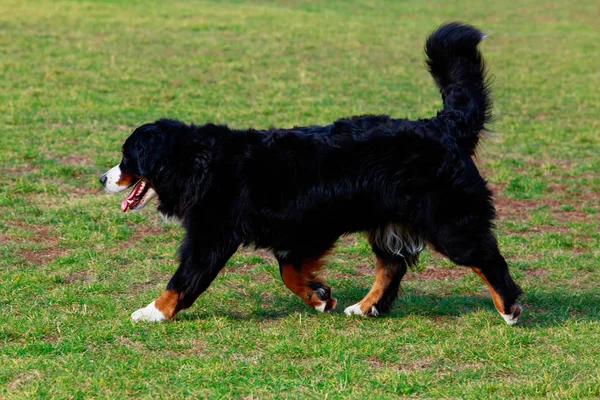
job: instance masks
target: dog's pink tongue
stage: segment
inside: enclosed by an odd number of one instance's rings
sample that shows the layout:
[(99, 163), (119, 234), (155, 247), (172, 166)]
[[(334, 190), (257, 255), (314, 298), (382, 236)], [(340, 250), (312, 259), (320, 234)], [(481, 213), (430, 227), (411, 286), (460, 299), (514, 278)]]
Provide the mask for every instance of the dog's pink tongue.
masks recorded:
[(130, 194), (123, 200), (121, 204), (121, 208), (123, 212), (126, 212), (130, 205), (134, 203), (134, 198), (135, 196), (138, 192), (138, 190), (141, 185), (141, 181), (134, 186), (134, 187)]
[(129, 197), (128, 195), (128, 197), (123, 200), (122, 199), (121, 208), (123, 212), (125, 212), (127, 211), (129, 204), (129, 200), (128, 202)]

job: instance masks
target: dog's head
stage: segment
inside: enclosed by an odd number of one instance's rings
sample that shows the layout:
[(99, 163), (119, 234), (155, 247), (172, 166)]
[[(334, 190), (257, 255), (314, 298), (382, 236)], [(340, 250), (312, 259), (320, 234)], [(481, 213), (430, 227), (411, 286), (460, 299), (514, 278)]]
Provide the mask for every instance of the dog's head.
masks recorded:
[(122, 148), (122, 157), (121, 162), (100, 177), (100, 182), (109, 193), (119, 193), (133, 186), (131, 193), (120, 203), (123, 212), (130, 210), (138, 210), (142, 208), (158, 194), (152, 184), (167, 155), (166, 138), (167, 133), (156, 123), (148, 123), (137, 128), (125, 142)]
[(181, 217), (186, 209), (197, 201), (209, 187), (207, 176), (216, 139), (231, 132), (227, 127), (208, 124), (201, 126), (189, 125), (176, 120), (162, 119), (152, 123), (144, 124), (136, 129), (125, 142), (122, 148), (122, 161), (99, 178), (106, 191), (113, 193), (121, 192), (133, 186), (132, 192), (120, 203), (123, 211), (140, 209), (157, 196), (159, 200), (158, 210), (165, 215)]

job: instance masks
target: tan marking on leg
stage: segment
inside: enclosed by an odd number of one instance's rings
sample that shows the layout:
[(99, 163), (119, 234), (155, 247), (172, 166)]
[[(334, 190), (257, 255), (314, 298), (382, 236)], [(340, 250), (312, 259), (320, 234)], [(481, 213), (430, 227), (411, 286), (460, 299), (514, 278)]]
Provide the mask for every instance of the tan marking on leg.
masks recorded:
[(155, 302), (155, 308), (161, 312), (162, 312), (166, 319), (170, 319), (180, 310), (179, 301), (178, 303), (179, 294), (174, 290), (166, 290)]
[(476, 267), (471, 267), (474, 272), (487, 284), (491, 293), (494, 305), (497, 310), (502, 316), (505, 321), (508, 325), (512, 325), (516, 324), (519, 320), (520, 316), (522, 312), (522, 307), (518, 304), (513, 304), (507, 314), (505, 311), (504, 302), (500, 295), (493, 287), (486, 278), (482, 271)]
[(321, 300), (317, 294), (308, 285), (309, 282), (320, 283), (325, 284), (318, 274), (324, 263), (321, 256), (308, 258), (303, 261), (299, 270), (292, 264), (281, 264), (281, 273), (282, 279), (286, 287), (301, 298), (308, 305), (315, 308), (320, 311), (327, 311), (335, 307), (337, 301), (332, 298), (325, 300)]
[(504, 303), (502, 298), (488, 281), (484, 274), (479, 268), (475, 267), (471, 267), (472, 270), (485, 282), (489, 289), (492, 297), (495, 308), (502, 314), (505, 314)]
[(306, 297), (302, 295), (305, 287), (305, 283), (297, 269), (291, 264), (281, 264), (281, 273), (282, 279), (285, 285), (288, 289), (302, 298), (306, 301)]
[(313, 278), (312, 281), (317, 281), (313, 271), (309, 272), (303, 269), (299, 271), (291, 264), (283, 264), (281, 273), (284, 284), (294, 293), (300, 297), (305, 303), (312, 307), (316, 307), (322, 304), (322, 302), (314, 291), (308, 286), (308, 282)]
[(376, 266), (376, 276), (372, 287), (366, 296), (358, 303), (360, 308), (364, 315), (368, 315), (371, 314), (372, 308), (382, 297), (385, 291), (393, 278), (393, 274), (381, 260), (377, 259)]

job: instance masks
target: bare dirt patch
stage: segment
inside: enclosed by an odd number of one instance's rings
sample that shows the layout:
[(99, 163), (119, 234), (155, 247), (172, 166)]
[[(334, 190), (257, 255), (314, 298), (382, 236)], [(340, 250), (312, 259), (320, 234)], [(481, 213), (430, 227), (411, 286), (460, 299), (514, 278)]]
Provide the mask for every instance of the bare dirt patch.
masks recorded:
[(376, 368), (381, 368), (386, 367), (386, 362), (382, 361), (375, 357), (369, 357), (366, 361), (371, 367)]
[(559, 222), (565, 223), (574, 222), (593, 222), (594, 220), (597, 222), (599, 218), (597, 214), (589, 214), (581, 211), (573, 210), (567, 210), (569, 211), (561, 210), (554, 210), (552, 214), (553, 218), (554, 218)]
[(548, 118), (549, 116), (550, 115), (544, 112), (541, 112), (534, 115), (531, 115), (530, 118), (534, 120), (544, 120)]
[(255, 249), (252, 247), (243, 247), (243, 246), (238, 249), (237, 254), (246, 257), (257, 256), (261, 258), (265, 262), (270, 264), (277, 263), (277, 261), (271, 251), (263, 249)]
[(353, 246), (357, 244), (358, 244), (359, 240), (357, 236), (355, 235), (345, 235), (340, 237), (338, 241), (338, 245), (340, 245), (344, 247), (349, 246)]
[(66, 253), (66, 251), (61, 249), (53, 248), (46, 248), (39, 250), (30, 250), (32, 249), (24, 250), (19, 250), (18, 254), (26, 260), (26, 261), (35, 265), (41, 266), (46, 265), (55, 259), (60, 257)]
[[(590, 203), (599, 205), (599, 194), (593, 191), (585, 190), (569, 192), (569, 186), (563, 183), (551, 182), (548, 185), (549, 193), (545, 195), (543, 199), (532, 199), (522, 200), (510, 198), (500, 195), (506, 186), (505, 184), (489, 184), (490, 189), (494, 192), (494, 199), (499, 219), (510, 219), (527, 220), (531, 215), (533, 209), (546, 207), (551, 216), (560, 222), (584, 221), (591, 217), (598, 218), (591, 214), (580, 211), (585, 205)], [(574, 210), (561, 210), (565, 206), (571, 206)], [(559, 194), (558, 198), (551, 197), (549, 196)]]
[(129, 226), (134, 226), (134, 232), (130, 237), (125, 240), (124, 247), (126, 249), (134, 246), (144, 239), (145, 237), (159, 234), (163, 232), (162, 226), (158, 225), (150, 224), (138, 224)]
[(33, 166), (29, 164), (24, 164), (24, 165), (17, 167), (10, 168), (6, 168), (1, 170), (3, 174), (12, 175), (18, 175), (35, 172), (39, 171), (39, 168)]
[(257, 266), (252, 264), (246, 264), (246, 263), (242, 265), (237, 265), (223, 270), (224, 273), (230, 273), (247, 274), (251, 273)]
[(469, 271), (465, 268), (458, 267), (453, 269), (436, 267), (429, 265), (424, 268), (423, 270), (414, 272), (412, 271), (408, 272), (405, 279), (412, 280), (451, 280), (458, 279), (464, 276), (467, 272)]
[(254, 264), (245, 263), (232, 266), (228, 266), (221, 271), (220, 273), (225, 275), (232, 274), (251, 275), (253, 280), (265, 282), (272, 279), (271, 275), (261, 266)]
[[(591, 214), (580, 211), (584, 206), (588, 202), (598, 203), (598, 196), (587, 192), (583, 192), (575, 199), (564, 199), (560, 200), (556, 199), (545, 199), (543, 204), (547, 205), (550, 213), (553, 218), (560, 222), (584, 222), (598, 220), (598, 214)], [(565, 210), (560, 208), (564, 206), (572, 206), (573, 209)]]
[(10, 239), (8, 235), (1, 233), (0, 234), (0, 243), (6, 243), (10, 241)]
[(46, 226), (38, 226), (19, 220), (13, 220), (8, 223), (9, 231), (11, 227), (27, 231), (34, 233), (29, 238), (20, 241), (20, 244), (31, 244), (40, 248), (32, 249), (28, 249), (22, 248), (17, 250), (17, 254), (28, 262), (40, 266), (46, 265), (55, 259), (68, 253), (68, 250), (64, 249), (59, 246), (59, 238), (58, 233)]
[(141, 343), (136, 341), (132, 341), (129, 337), (118, 336), (116, 342), (126, 348), (134, 350), (137, 352), (140, 352), (144, 353), (148, 352), (147, 348)]
[[(253, 281), (268, 282), (273, 280), (273, 278), (265, 268), (261, 266), (254, 264), (242, 263), (244, 264), (240, 264), (232, 266), (228, 266), (219, 273), (222, 275), (235, 274), (246, 275), (250, 275)], [(241, 290), (246, 290), (242, 285)]]
[(548, 185), (548, 189), (554, 192), (558, 191), (561, 192), (566, 192), (569, 188), (569, 186), (565, 184), (562, 184), (554, 182), (550, 182)]
[[(270, 275), (265, 270), (261, 271), (261, 267), (255, 263), (243, 263), (243, 262), (236, 265), (225, 268), (221, 273), (232, 273), (246, 275), (252, 273), (253, 279), (266, 281), (271, 279)], [(278, 263), (276, 259), (271, 252), (271, 251), (263, 249), (255, 249), (252, 247), (240, 247), (236, 254), (245, 257), (258, 256), (261, 260), (260, 264), (278, 265)]]
[(531, 227), (528, 231), (524, 232), (518, 232), (517, 234), (521, 233), (530, 234), (536, 234), (548, 232), (553, 232), (561, 234), (565, 234), (569, 232), (570, 230), (569, 228), (565, 226), (547, 225), (543, 225), (541, 226), (535, 226)]
[(7, 385), (7, 390), (14, 390), (26, 383), (34, 380), (38, 381), (41, 377), (41, 373), (36, 370), (32, 370), (19, 374), (11, 381)]
[(375, 265), (364, 264), (360, 264), (355, 266), (354, 271), (354, 276), (370, 276), (375, 274)]
[(66, 282), (70, 284), (83, 283), (89, 283), (93, 281), (89, 275), (89, 272), (85, 270), (80, 270), (82, 271), (77, 271), (67, 274), (62, 277)]
[(417, 360), (409, 362), (398, 362), (396, 363), (383, 361), (378, 359), (375, 357), (370, 357), (365, 361), (373, 368), (379, 369), (384, 368), (391, 368), (402, 371), (407, 371), (421, 370), (431, 368), (432, 364), (431, 360), (427, 359)]
[(533, 269), (525, 271), (525, 275), (528, 277), (543, 277), (547, 276), (548, 272), (547, 270), (540, 268), (535, 268), (537, 269)]
[(72, 155), (60, 157), (56, 159), (59, 163), (72, 166), (87, 167), (91, 166), (93, 164), (91, 160), (88, 158), (82, 155), (76, 154), (72, 154)]
[[(587, 194), (576, 200), (560, 200), (547, 198), (540, 200), (524, 200), (512, 199), (505, 197), (495, 197), (495, 204), (497, 211), (499, 221), (528, 221), (533, 214), (535, 209), (545, 207), (548, 213), (550, 218), (558, 223), (587, 222), (598, 221), (599, 218), (597, 214), (592, 214), (581, 211), (587, 201)], [(536, 232), (545, 232), (549, 231), (561, 233), (565, 233), (569, 231), (569, 227), (557, 225), (538, 225), (529, 229), (529, 231)], [(568, 205), (572, 207), (566, 210), (563, 207)], [(518, 234), (524, 232), (513, 232)]]
[(396, 368), (399, 370), (408, 370), (412, 371), (417, 370), (422, 370), (430, 368), (433, 364), (431, 360), (427, 359), (421, 359), (423, 360), (418, 360), (410, 362), (399, 362), (395, 364)]
[(514, 220), (527, 220), (531, 215), (534, 208), (541, 206), (545, 203), (533, 200), (522, 200), (512, 199), (505, 197), (495, 196), (494, 201), (497, 210), (498, 218), (501, 220), (505, 219)]

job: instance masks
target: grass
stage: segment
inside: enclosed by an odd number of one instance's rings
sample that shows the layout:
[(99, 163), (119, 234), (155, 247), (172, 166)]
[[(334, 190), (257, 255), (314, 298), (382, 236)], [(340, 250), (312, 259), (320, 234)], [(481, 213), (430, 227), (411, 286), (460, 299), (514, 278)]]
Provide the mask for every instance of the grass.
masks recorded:
[[(266, 398), (437, 398), (600, 398), (600, 234), (598, 230), (600, 179), (600, 98), (597, 56), (600, 52), (597, 3), (589, 0), (574, 3), (530, 0), (509, 6), (502, 2), (273, 1), (35, 1), (3, 0), (0, 9), (0, 397), (100, 398), (147, 397)], [(412, 118), (431, 116), (441, 103), (421, 58), (424, 38), (441, 21), (461, 19), (483, 28), (490, 36), (481, 46), (495, 77), (495, 131), (480, 150), (478, 161), (496, 193), (499, 215), (497, 234), (515, 279), (523, 286), (525, 311), (519, 327), (507, 327), (495, 311), (485, 287), (475, 275), (425, 251), (418, 270), (408, 274), (394, 312), (379, 319), (348, 318), (340, 311), (364, 296), (372, 281), (373, 259), (361, 236), (345, 238), (331, 258), (327, 276), (341, 304), (331, 315), (316, 314), (282, 286), (275, 263), (266, 253), (239, 252), (195, 305), (168, 324), (131, 324), (128, 315), (160, 294), (176, 266), (175, 252), (183, 231), (175, 225), (163, 225), (150, 207), (139, 215), (119, 212), (120, 198), (102, 193), (96, 177), (118, 162), (120, 145), (136, 125), (164, 116), (193, 121), (225, 122), (237, 127), (326, 123), (349, 114), (383, 113)]]

